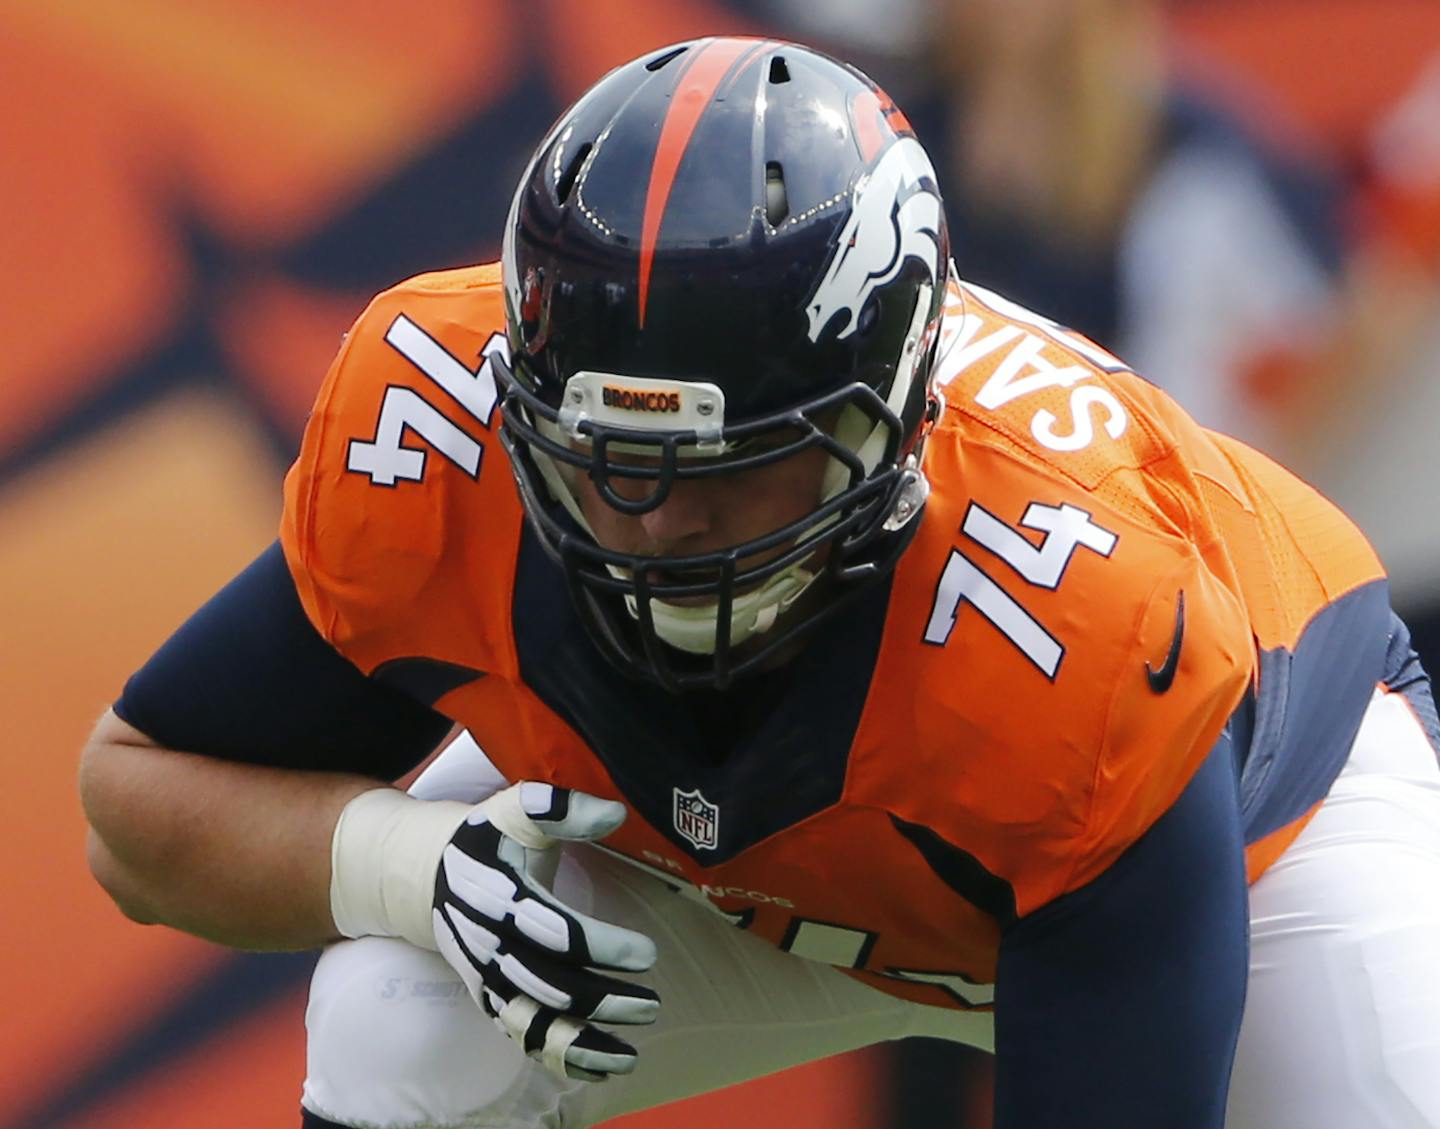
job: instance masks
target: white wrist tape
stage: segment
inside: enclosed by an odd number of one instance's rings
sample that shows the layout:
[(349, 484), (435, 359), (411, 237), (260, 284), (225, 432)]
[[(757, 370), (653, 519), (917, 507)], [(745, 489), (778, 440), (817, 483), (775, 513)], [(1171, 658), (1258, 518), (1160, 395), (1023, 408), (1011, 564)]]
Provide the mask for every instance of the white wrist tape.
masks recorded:
[(369, 935), (400, 937), (419, 947), (436, 950), (432, 911), (435, 878), (444, 849), (473, 806), (458, 801), (420, 801), (392, 788), (382, 787), (356, 795), (341, 812), (332, 837), (330, 899), (333, 921), (341, 935), (352, 938)]
[(522, 782), (517, 785), (505, 788), (487, 797), (481, 805), (489, 821), (505, 835), (527, 848), (541, 850), (555, 846), (557, 840), (541, 830), (523, 805), (523, 798), (529, 792), (534, 796), (539, 810), (543, 811), (550, 805), (551, 785), (534, 782)]

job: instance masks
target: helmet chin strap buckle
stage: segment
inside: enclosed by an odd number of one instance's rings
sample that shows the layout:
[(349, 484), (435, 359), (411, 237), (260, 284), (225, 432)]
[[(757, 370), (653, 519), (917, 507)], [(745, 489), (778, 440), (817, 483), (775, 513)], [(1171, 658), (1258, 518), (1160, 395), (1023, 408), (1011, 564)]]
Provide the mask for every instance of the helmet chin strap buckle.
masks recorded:
[(893, 507), (882, 525), (886, 533), (900, 530), (919, 514), (927, 501), (930, 491), (930, 484), (918, 464), (917, 457), (913, 454), (907, 457), (900, 476), (901, 480)]

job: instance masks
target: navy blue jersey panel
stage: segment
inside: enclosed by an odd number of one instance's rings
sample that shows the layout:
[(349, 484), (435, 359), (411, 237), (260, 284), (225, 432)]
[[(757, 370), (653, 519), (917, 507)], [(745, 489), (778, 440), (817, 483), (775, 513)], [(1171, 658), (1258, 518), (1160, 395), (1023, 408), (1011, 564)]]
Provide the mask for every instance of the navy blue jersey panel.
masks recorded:
[(483, 672), (458, 664), (426, 657), (403, 657), (384, 661), (372, 671), (370, 678), (402, 692), (405, 696), (432, 707), (446, 694), (481, 677)]
[[(868, 691), (883, 629), (890, 588), (889, 579), (862, 593), (846, 612), (819, 628), (804, 650), (785, 666), (723, 692), (699, 691), (676, 695), (625, 677), (606, 661), (588, 637), (571, 602), (560, 568), (547, 556), (527, 524), (520, 548), (514, 603), (515, 634), (522, 678), (595, 752), (629, 802), (680, 849), (706, 865), (720, 863), (774, 833), (839, 801), (850, 749)], [(698, 791), (704, 804), (715, 808), (713, 847), (686, 840), (676, 828), (677, 794)]]
[(1372, 694), (1384, 675), (1393, 619), (1386, 581), (1369, 583), (1343, 596), (1314, 616), (1301, 634), (1293, 652), (1280, 649), (1261, 651), (1253, 708), (1253, 729), (1240, 783), (1246, 842), (1253, 842), (1297, 819), (1325, 796), (1344, 763)]
[(302, 1117), (301, 1129), (348, 1129), (340, 1123), (328, 1120), (302, 1107), (301, 1113)]
[(1002, 936), (996, 986), (996, 1060), (995, 1129), (1114, 1129), (1118, 1126), (1221, 1129), (1247, 978), (1247, 894), (1232, 745), (1225, 734), (1170, 810), (1097, 880), (1019, 920)]
[(1016, 901), (1013, 887), (1008, 881), (993, 874), (972, 854), (942, 839), (931, 829), (900, 819), (892, 813), (890, 818), (895, 828), (913, 844), (938, 877), (969, 902), (990, 915), (1004, 928), (1016, 921)]
[(1404, 697), (1424, 730), (1431, 745), (1440, 756), (1440, 723), (1434, 698), (1432, 681), (1413, 647), (1409, 629), (1399, 616), (1392, 613), (1391, 628), (1382, 681), (1387, 689)]
[(352, 771), (392, 781), (422, 761), (451, 727), (451, 721), (401, 692), (362, 674), (319, 635), (304, 613), (278, 542), (269, 548), (196, 613), (131, 677), (114, 709), (121, 718), (166, 747), (247, 762), (305, 769)]

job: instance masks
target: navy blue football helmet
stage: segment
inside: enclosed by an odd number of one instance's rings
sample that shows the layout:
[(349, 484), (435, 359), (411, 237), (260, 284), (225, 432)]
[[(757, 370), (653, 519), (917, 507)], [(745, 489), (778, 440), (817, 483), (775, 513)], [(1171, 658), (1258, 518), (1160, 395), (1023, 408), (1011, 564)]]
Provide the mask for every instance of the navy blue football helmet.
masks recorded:
[[(551, 128), (522, 177), (507, 223), (503, 258), (510, 362), (497, 365), (503, 392), (502, 434), (528, 515), (547, 550), (561, 564), (586, 627), (611, 662), (671, 689), (720, 688), (759, 668), (893, 567), (914, 530), (928, 490), (918, 458), (937, 401), (930, 381), (950, 260), (943, 210), (931, 162), (891, 100), (859, 71), (808, 48), (767, 39), (713, 38), (672, 46), (622, 66), (601, 79)], [(646, 557), (599, 545), (581, 510), (575, 484), (586, 477), (604, 501), (624, 514), (644, 514), (663, 504), (679, 480), (745, 472), (818, 447), (829, 455), (823, 487), (806, 517), (742, 544), (687, 556)]]

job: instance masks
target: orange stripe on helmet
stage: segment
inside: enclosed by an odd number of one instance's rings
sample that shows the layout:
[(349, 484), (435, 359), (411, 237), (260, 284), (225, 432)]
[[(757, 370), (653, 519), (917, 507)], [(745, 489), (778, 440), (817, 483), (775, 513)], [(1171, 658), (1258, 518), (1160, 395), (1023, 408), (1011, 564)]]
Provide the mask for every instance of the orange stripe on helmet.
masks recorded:
[(694, 50), (680, 74), (661, 128), (646, 195), (639, 256), (639, 282), (638, 289), (639, 325), (643, 328), (656, 243), (664, 212), (681, 161), (694, 131), (711, 100), (733, 67), (737, 74), (741, 68), (733, 65), (775, 41), (733, 38), (708, 40)]
[(857, 145), (863, 159), (867, 162), (873, 161), (885, 147), (889, 134), (906, 135), (914, 134), (908, 120), (885, 91), (864, 91), (854, 97), (850, 105), (850, 113)]

